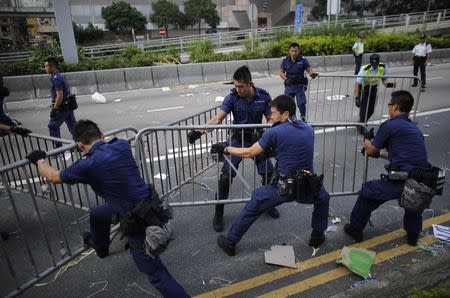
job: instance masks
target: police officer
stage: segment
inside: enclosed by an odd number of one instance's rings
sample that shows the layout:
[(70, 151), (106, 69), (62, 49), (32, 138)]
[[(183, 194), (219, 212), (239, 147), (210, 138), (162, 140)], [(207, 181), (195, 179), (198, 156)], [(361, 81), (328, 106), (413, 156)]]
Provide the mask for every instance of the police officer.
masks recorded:
[[(63, 122), (65, 122), (69, 131), (73, 138), (74, 134), (74, 129), (76, 121), (73, 111), (62, 106), (64, 100), (70, 93), (70, 88), (63, 74), (58, 71), (58, 61), (54, 58), (47, 58), (44, 63), (46, 73), (50, 74), (51, 86), (51, 97), (52, 101), (51, 105), (50, 120), (48, 124), (50, 136), (58, 138), (61, 138), (60, 129)], [(60, 147), (62, 143), (55, 143), (55, 147)]]
[[(374, 112), (376, 101), (378, 86), (380, 79), (379, 77), (369, 78), (371, 77), (362, 78), (364, 77), (357, 77), (355, 84), (355, 89), (354, 93), (356, 106), (360, 108), (359, 117), (359, 122), (366, 123), (373, 114)], [(388, 74), (386, 65), (380, 63), (380, 56), (377, 54), (372, 54), (369, 58), (370, 64), (366, 66), (359, 71), (359, 76), (383, 76)], [(382, 83), (388, 88), (395, 88), (395, 83), (389, 83), (386, 78), (381, 78)]]
[[(137, 203), (150, 196), (149, 186), (142, 180), (127, 141), (114, 139), (108, 143), (103, 140), (104, 136), (96, 124), (89, 120), (81, 120), (76, 123), (74, 130), (74, 139), (78, 147), (88, 157), (78, 161), (62, 171), (58, 171), (45, 162), (46, 153), (42, 151), (33, 151), (26, 157), (31, 162), (37, 164), (40, 174), (50, 182), (55, 184), (64, 183), (73, 184), (78, 183), (89, 184), (96, 193), (105, 200), (105, 204), (92, 208), (90, 212), (90, 232), (85, 233), (84, 240), (87, 245), (93, 247), (100, 258), (106, 257), (109, 253), (109, 238), (113, 212), (123, 216), (129, 211), (134, 208)], [(159, 290), (164, 297), (189, 297), (183, 288), (169, 273), (158, 256), (152, 258), (144, 252), (143, 245), (145, 237), (145, 229), (127, 237), (130, 248), (130, 253), (136, 265), (140, 271), (146, 274), (154, 287)]]
[[(267, 130), (258, 141), (250, 147), (244, 148), (235, 147), (220, 143), (214, 145), (215, 152), (219, 154), (227, 153), (233, 156), (252, 158), (266, 151), (272, 151), (277, 161), (280, 177), (291, 177), (301, 170), (313, 171), (314, 133), (313, 128), (303, 121), (295, 120), (296, 107), (292, 98), (286, 95), (280, 95), (270, 103), (272, 113), (270, 122), (274, 123), (272, 127)], [(242, 210), (226, 236), (222, 235), (218, 236), (218, 244), (224, 252), (231, 256), (235, 255), (235, 247), (256, 219), (267, 210), (279, 205), (293, 200), (293, 198), (279, 193), (280, 184), (262, 186), (253, 191), (251, 199)], [(317, 199), (314, 203), (314, 210), (312, 216), (312, 231), (309, 246), (318, 247), (325, 239), (324, 232), (327, 228), (328, 222), (329, 195), (322, 185)]]
[[(426, 35), (421, 33), (420, 38), (420, 43), (415, 46), (412, 51), (413, 73), (414, 76), (417, 76), (420, 68), (421, 80), (421, 88), (426, 88), (426, 66), (431, 59), (431, 55), (432, 49), (431, 45), (426, 39)], [(415, 79), (412, 87), (417, 87), (418, 83), (417, 79)]]
[(364, 53), (364, 45), (363, 41), (364, 39), (364, 35), (361, 34), (359, 37), (358, 41), (353, 45), (352, 50), (354, 56), (355, 62), (355, 70), (354, 75), (357, 75), (359, 72), (361, 67), (363, 55)]
[[(392, 92), (390, 103), (388, 103), (388, 111), (390, 118), (380, 126), (375, 136), (373, 136), (373, 129), (364, 135), (364, 143), (365, 151), (370, 157), (387, 159), (390, 163), (389, 168), (399, 171), (411, 172), (414, 168), (426, 171), (430, 170), (431, 166), (428, 162), (426, 149), (423, 136), (419, 129), (408, 117), (414, 103), (412, 95), (406, 91), (401, 90)], [(385, 202), (391, 200), (398, 199), (401, 195), (403, 191), (405, 181), (399, 181), (389, 180), (385, 175), (380, 179), (372, 180), (363, 184), (356, 203), (352, 211), (350, 223), (344, 226), (345, 232), (358, 242), (363, 240), (363, 231), (369, 220), (372, 212)], [(407, 233), (407, 243), (415, 246), (422, 228), (422, 214), (415, 213), (405, 210), (403, 221), (404, 221), (404, 228)]]
[(308, 80), (305, 76), (305, 71), (314, 79), (319, 74), (314, 73), (307, 59), (302, 56), (299, 56), (299, 43), (292, 43), (289, 47), (289, 54), (282, 62), (279, 74), (281, 78), (284, 82), (285, 88), (284, 94), (296, 99), (297, 105), (299, 109), (301, 118), (304, 122), (306, 115), (306, 100), (305, 89), (308, 83)]
[(6, 125), (10, 126), (14, 126), (15, 124), (11, 118), (10, 118), (5, 114), (4, 107), (5, 94), (4, 93), (4, 84), (3, 77), (0, 73), (0, 123)]
[[(261, 124), (264, 115), (268, 121), (270, 118), (270, 108), (269, 104), (271, 100), (270, 94), (266, 91), (260, 88), (255, 87), (252, 81), (251, 74), (247, 66), (242, 66), (236, 70), (233, 76), (234, 87), (225, 98), (217, 115), (207, 122), (208, 125), (215, 125), (219, 124), (226, 118), (229, 113), (233, 113), (233, 124)], [(228, 199), (229, 193), (229, 188), (236, 174), (234, 170), (230, 169), (228, 161), (224, 161), (219, 179), (219, 184), (218, 194), (215, 199), (224, 200)], [(244, 142), (242, 142), (242, 136), (239, 130), (235, 130), (231, 137), (231, 145), (237, 147), (244, 147), (251, 146), (258, 139), (255, 135), (255, 130), (244, 131)], [(272, 179), (273, 166), (270, 160), (265, 161), (261, 156), (256, 156), (255, 161), (258, 173), (262, 178), (263, 185)], [(213, 229), (218, 232), (223, 232), (223, 222), (224, 204), (217, 204), (215, 207), (215, 212), (213, 220)], [(188, 135), (189, 141), (192, 145), (206, 131), (192, 131)], [(242, 159), (236, 156), (231, 156), (231, 162), (236, 170)], [(279, 218), (279, 212), (274, 208), (268, 209), (268, 214), (274, 218)]]

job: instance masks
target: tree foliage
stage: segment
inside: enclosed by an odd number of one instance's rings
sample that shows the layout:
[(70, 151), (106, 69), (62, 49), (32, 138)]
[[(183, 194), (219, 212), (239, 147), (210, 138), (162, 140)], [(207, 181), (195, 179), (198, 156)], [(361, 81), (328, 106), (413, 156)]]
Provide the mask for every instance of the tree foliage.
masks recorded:
[(83, 43), (100, 39), (103, 37), (104, 31), (100, 29), (96, 26), (89, 22), (87, 27), (85, 28), (74, 23), (73, 24), (74, 35), (77, 42), (78, 43)]
[(106, 29), (110, 30), (117, 33), (130, 33), (133, 29), (137, 31), (144, 30), (147, 22), (146, 17), (135, 8), (128, 3), (123, 1), (114, 2), (111, 6), (102, 7), (101, 13), (102, 17), (105, 21), (105, 25)]
[(216, 9), (216, 5), (210, 0), (188, 0), (184, 2), (185, 6), (185, 13), (187, 17), (191, 24), (197, 23), (199, 30), (199, 34), (201, 34), (201, 20), (203, 20), (209, 25), (214, 28), (220, 23), (220, 18), (217, 13)]
[(180, 12), (178, 6), (173, 3), (166, 0), (159, 0), (151, 5), (154, 12), (150, 17), (150, 19), (153, 23), (157, 23), (159, 27), (164, 27), (166, 31), (166, 37), (168, 37), (168, 28), (170, 24), (174, 25), (178, 27), (183, 27), (185, 22), (184, 21), (184, 13)]

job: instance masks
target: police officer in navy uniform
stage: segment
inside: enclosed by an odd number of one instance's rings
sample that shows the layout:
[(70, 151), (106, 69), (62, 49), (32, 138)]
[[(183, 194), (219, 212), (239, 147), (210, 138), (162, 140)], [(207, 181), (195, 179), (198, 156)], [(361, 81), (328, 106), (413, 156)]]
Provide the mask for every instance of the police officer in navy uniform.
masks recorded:
[[(74, 139), (78, 147), (88, 157), (78, 161), (62, 171), (58, 171), (45, 162), (46, 153), (42, 151), (34, 151), (27, 156), (30, 162), (37, 164), (40, 174), (53, 184), (65, 183), (72, 184), (78, 183), (89, 184), (97, 195), (103, 198), (106, 203), (90, 209), (90, 232), (86, 232), (84, 236), (85, 243), (94, 248), (100, 259), (109, 255), (110, 231), (113, 213), (117, 213), (123, 216), (129, 211), (133, 209), (137, 203), (150, 196), (149, 186), (141, 178), (131, 150), (127, 141), (114, 139), (108, 143), (103, 140), (104, 136), (96, 124), (89, 120), (79, 120), (74, 129)], [(164, 297), (189, 297), (183, 288), (169, 273), (158, 256), (152, 258), (144, 252), (145, 229), (127, 237), (130, 248), (130, 253), (138, 269), (147, 275), (152, 285), (161, 292)]]
[[(415, 46), (412, 51), (413, 71), (413, 75), (417, 77), (420, 68), (421, 80), (421, 88), (426, 88), (426, 66), (429, 62), (431, 58), (431, 54), (432, 50), (431, 44), (426, 40), (426, 35), (421, 33), (420, 39), (420, 43)], [(415, 79), (412, 87), (416, 87), (418, 85), (418, 81), (419, 80)]]
[[(369, 58), (370, 64), (366, 66), (359, 71), (359, 76), (368, 76), (370, 77), (357, 77), (355, 84), (355, 100), (356, 106), (360, 108), (359, 115), (359, 122), (366, 123), (374, 113), (380, 76), (388, 75), (387, 66), (381, 63), (379, 54), (372, 54)], [(396, 83), (391, 83), (385, 78), (381, 78), (382, 83), (388, 88), (394, 88)], [(371, 78), (370, 76), (378, 76), (378, 77)]]
[[(61, 138), (60, 129), (63, 122), (65, 122), (70, 133), (74, 137), (74, 129), (76, 122), (75, 116), (73, 110), (66, 110), (62, 108), (63, 99), (67, 97), (70, 93), (70, 88), (66, 80), (64, 75), (58, 71), (58, 63), (57, 59), (53, 58), (46, 59), (44, 64), (46, 73), (51, 75), (51, 97), (52, 101), (51, 105), (50, 120), (48, 124), (50, 136), (58, 138)], [(55, 147), (60, 147), (62, 143), (55, 143)]]
[[(233, 124), (261, 124), (264, 115), (268, 121), (270, 118), (270, 108), (269, 104), (271, 100), (270, 94), (266, 91), (260, 88), (255, 87), (252, 81), (251, 74), (247, 66), (242, 66), (236, 70), (233, 76), (233, 82), (235, 86), (225, 98), (217, 115), (207, 122), (208, 125), (215, 125), (220, 124), (231, 112), (233, 116)], [(219, 182), (218, 196), (216, 193), (216, 199), (223, 200), (228, 199), (231, 183), (236, 174), (234, 170), (230, 168), (228, 161), (225, 161), (222, 167)], [(258, 139), (255, 135), (255, 130), (244, 131), (244, 142), (242, 142), (241, 130), (234, 131), (231, 137), (231, 145), (237, 147), (248, 147), (255, 143)], [(262, 178), (263, 185), (270, 181), (273, 173), (273, 166), (270, 160), (265, 160), (260, 156), (255, 156), (255, 162), (257, 167), (258, 173)], [(219, 232), (223, 231), (223, 222), (224, 204), (217, 204), (215, 207), (215, 212), (213, 220), (213, 227), (215, 231)], [(192, 144), (203, 135), (207, 131), (192, 131), (188, 134), (189, 142)], [(231, 156), (231, 164), (237, 169), (242, 159), (236, 156)], [(270, 208), (267, 213), (274, 218), (278, 218), (280, 216), (278, 211), (274, 208)]]
[[(380, 126), (375, 136), (372, 129), (364, 135), (364, 143), (365, 151), (370, 157), (387, 159), (390, 163), (389, 168), (398, 171), (410, 172), (414, 170), (428, 171), (432, 169), (427, 159), (427, 153), (422, 133), (416, 125), (408, 117), (411, 110), (414, 104), (413, 96), (407, 91), (400, 90), (392, 92), (390, 103), (388, 103), (388, 111), (390, 118)], [(403, 191), (405, 181), (393, 180), (389, 180), (387, 176), (382, 176), (381, 179), (372, 180), (363, 184), (356, 203), (351, 214), (350, 224), (346, 224), (344, 227), (345, 232), (357, 241), (362, 241), (363, 237), (363, 231), (369, 220), (372, 212), (385, 202), (391, 200), (398, 199), (401, 195)], [(403, 221), (405, 229), (407, 233), (407, 243), (415, 246), (422, 228), (422, 214), (412, 212), (405, 210)]]
[(6, 125), (10, 126), (14, 126), (15, 124), (12, 119), (5, 114), (4, 107), (4, 103), (5, 97), (3, 93), (4, 83), (3, 77), (0, 73), (0, 123)]
[[(313, 171), (314, 133), (313, 128), (303, 121), (295, 120), (296, 107), (292, 98), (286, 95), (280, 95), (270, 103), (272, 112), (271, 119), (273, 126), (266, 131), (258, 141), (250, 147), (244, 148), (235, 147), (220, 143), (214, 145), (215, 152), (219, 154), (225, 153), (243, 158), (252, 158), (270, 150), (276, 158), (280, 177), (291, 177), (300, 170)], [(235, 255), (235, 247), (256, 219), (264, 212), (279, 205), (294, 200), (290, 196), (279, 194), (280, 184), (275, 185), (271, 184), (259, 187), (253, 191), (250, 201), (246, 203), (227, 235), (219, 235), (218, 244), (224, 252), (231, 256)], [(317, 199), (314, 203), (314, 208), (312, 216), (312, 231), (309, 246), (318, 247), (325, 239), (324, 232), (327, 228), (328, 224), (329, 195), (322, 185)]]
[(282, 62), (279, 74), (281, 78), (284, 82), (285, 88), (284, 94), (295, 98), (300, 112), (301, 119), (305, 121), (306, 113), (306, 103), (305, 86), (307, 88), (308, 80), (305, 76), (305, 71), (313, 78), (317, 77), (318, 73), (314, 73), (307, 59), (299, 55), (299, 43), (292, 43), (289, 47), (289, 54)]

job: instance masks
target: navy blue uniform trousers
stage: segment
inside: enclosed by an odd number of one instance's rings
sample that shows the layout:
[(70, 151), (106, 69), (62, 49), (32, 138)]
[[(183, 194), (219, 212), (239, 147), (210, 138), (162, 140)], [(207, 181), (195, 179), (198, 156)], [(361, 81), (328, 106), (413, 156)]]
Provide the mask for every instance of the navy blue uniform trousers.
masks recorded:
[[(249, 200), (241, 211), (228, 233), (228, 238), (235, 242), (239, 242), (244, 235), (257, 218), (266, 211), (277, 206), (293, 200), (288, 197), (279, 195), (278, 192), (277, 187), (270, 185), (257, 188), (253, 191), (250, 202)], [(328, 225), (328, 218), (329, 202), (330, 196), (323, 186), (320, 191), (320, 201), (314, 205), (311, 225), (313, 229), (322, 232), (326, 230)]]
[[(373, 211), (386, 201), (398, 199), (401, 195), (403, 191), (404, 185), (404, 181), (390, 181), (386, 178), (373, 180), (367, 182), (362, 185), (361, 192), (353, 209), (351, 215), (351, 224), (353, 228), (362, 231), (367, 224)], [(403, 219), (404, 223), (404, 228), (407, 232), (414, 233), (420, 233), (422, 229), (422, 214), (405, 211)]]
[[(147, 275), (152, 285), (165, 297), (190, 297), (183, 288), (171, 275), (165, 267), (159, 257), (153, 258), (145, 254), (144, 249), (130, 249), (130, 253), (135, 263), (139, 270)], [(95, 249), (100, 249), (109, 247), (110, 237), (109, 239), (111, 223), (112, 223), (113, 210), (111, 206), (107, 204), (91, 208), (90, 217), (90, 226), (92, 239), (94, 243)], [(141, 234), (134, 235), (127, 238), (130, 243), (137, 243), (139, 244), (144, 242), (145, 235), (144, 232)]]
[[(57, 138), (61, 138), (60, 128), (63, 122), (66, 122), (67, 127), (72, 136), (74, 135), (74, 130), (76, 122), (75, 116), (73, 111), (64, 111), (58, 110), (56, 113), (55, 117), (50, 118), (48, 125), (50, 136)], [(61, 143), (55, 143), (56, 148), (57, 147), (61, 147)]]

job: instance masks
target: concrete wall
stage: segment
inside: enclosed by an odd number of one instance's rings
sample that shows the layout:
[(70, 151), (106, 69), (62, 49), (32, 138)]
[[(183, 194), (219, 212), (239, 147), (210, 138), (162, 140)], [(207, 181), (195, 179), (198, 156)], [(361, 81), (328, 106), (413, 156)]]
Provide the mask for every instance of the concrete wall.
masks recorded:
[[(119, 91), (166, 87), (181, 84), (191, 84), (209, 82), (222, 82), (232, 80), (234, 71), (242, 65), (247, 65), (252, 73), (253, 78), (260, 78), (273, 76), (277, 77), (283, 57), (270, 59), (247, 60), (190, 64), (133, 68), (93, 71), (65, 73), (73, 94), (91, 94), (95, 92), (114, 92)], [(8, 101), (18, 101), (37, 98), (50, 97), (50, 80), (48, 75), (33, 75), (28, 76), (4, 77), (4, 85), (10, 89), (10, 96), (5, 99)], [(354, 69), (354, 60), (352, 55), (333, 55), (331, 56), (316, 56), (306, 57), (314, 71), (327, 72), (350, 70)], [(409, 50), (404, 52), (380, 53), (381, 61), (391, 67), (411, 64), (411, 54)], [(433, 49), (432, 63), (450, 63), (450, 49)], [(363, 65), (368, 64), (369, 53), (363, 56)]]

